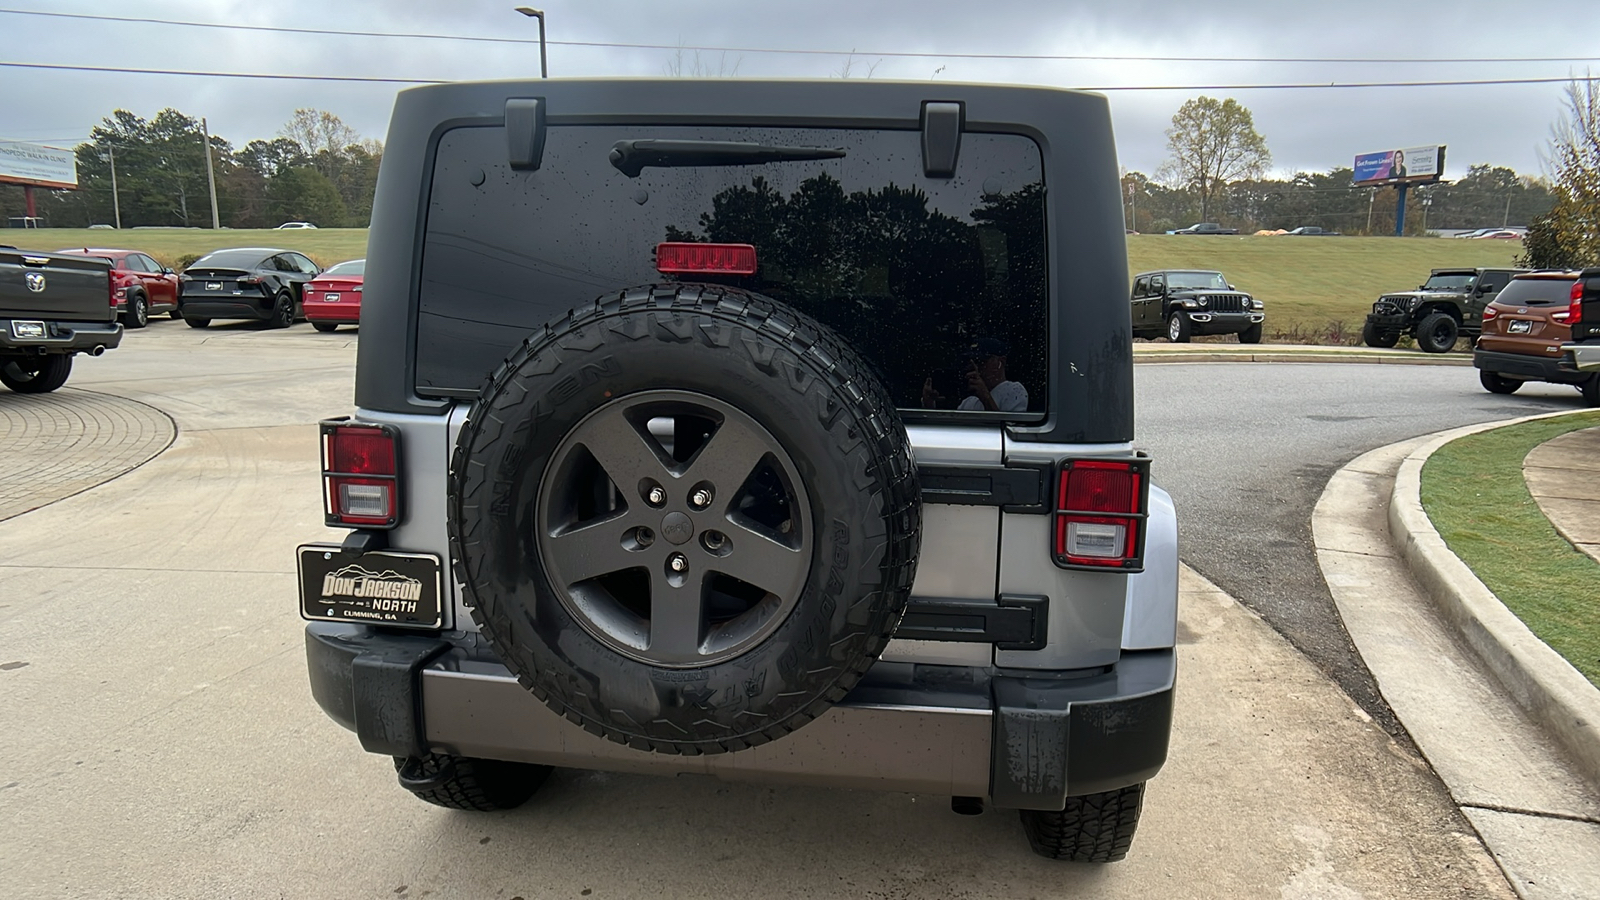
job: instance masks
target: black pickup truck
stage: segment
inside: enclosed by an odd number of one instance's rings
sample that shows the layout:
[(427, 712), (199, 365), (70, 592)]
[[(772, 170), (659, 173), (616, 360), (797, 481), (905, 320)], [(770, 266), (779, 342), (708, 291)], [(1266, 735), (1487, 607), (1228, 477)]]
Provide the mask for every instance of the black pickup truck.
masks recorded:
[(1564, 367), (1584, 372), (1600, 372), (1600, 267), (1582, 269), (1572, 291), (1567, 323), (1571, 329), (1571, 342), (1562, 345)]
[(21, 251), (11, 247), (0, 247), (0, 383), (19, 393), (45, 393), (63, 386), (71, 372), (73, 355), (84, 351), (96, 357), (119, 345), (124, 331), (117, 320), (109, 263), (106, 259)]

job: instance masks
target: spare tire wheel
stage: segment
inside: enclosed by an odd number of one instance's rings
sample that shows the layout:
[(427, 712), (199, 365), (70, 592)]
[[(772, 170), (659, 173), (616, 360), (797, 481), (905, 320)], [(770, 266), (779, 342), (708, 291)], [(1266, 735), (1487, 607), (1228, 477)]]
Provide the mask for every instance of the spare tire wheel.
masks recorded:
[(449, 516), (454, 564), (481, 631), (522, 684), (554, 710), (596, 735), (643, 750), (692, 754), (742, 750), (791, 733), (844, 697), (881, 652), (900, 618), (912, 584), (920, 538), (920, 501), (908, 439), (890, 396), (859, 356), (824, 326), (769, 298), (730, 288), (673, 284), (630, 289), (571, 313), (527, 339), (483, 387), (458, 438), (451, 468)]

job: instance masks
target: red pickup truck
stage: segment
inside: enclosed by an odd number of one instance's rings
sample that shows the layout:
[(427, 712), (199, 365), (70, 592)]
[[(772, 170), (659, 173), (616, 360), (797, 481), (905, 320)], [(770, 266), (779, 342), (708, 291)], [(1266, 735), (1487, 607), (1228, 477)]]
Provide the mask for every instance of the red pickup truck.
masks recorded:
[(56, 254), (103, 258), (111, 262), (112, 301), (125, 327), (129, 329), (144, 328), (151, 313), (166, 312), (177, 319), (178, 278), (172, 269), (162, 266), (147, 254), (136, 250), (96, 248), (70, 248), (61, 250)]

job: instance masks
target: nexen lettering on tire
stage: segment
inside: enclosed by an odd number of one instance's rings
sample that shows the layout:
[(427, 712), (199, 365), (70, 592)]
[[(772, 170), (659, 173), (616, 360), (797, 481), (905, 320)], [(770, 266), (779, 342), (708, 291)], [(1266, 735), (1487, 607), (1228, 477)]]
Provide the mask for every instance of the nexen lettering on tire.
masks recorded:
[[(735, 751), (780, 737), (811, 721), (848, 693), (887, 643), (910, 591), (920, 534), (920, 507), (908, 441), (887, 393), (856, 354), (819, 324), (767, 298), (728, 288), (673, 284), (630, 289), (597, 301), (536, 332), (497, 371), (471, 409), (452, 459), (449, 512), (452, 549), (469, 604), (486, 638), (524, 686), (554, 710), (596, 735), (643, 750), (690, 754)], [(552, 579), (547, 543), (538, 523), (551, 514), (539, 487), (567, 454), (568, 435), (607, 409), (630, 409), (627, 398), (665, 392), (750, 416), (791, 463), (807, 506), (792, 513), (808, 574), (761, 638), (714, 662), (662, 665), (600, 632), (567, 586)], [(695, 578), (700, 540), (683, 543)], [(669, 494), (681, 499), (689, 485), (668, 484)], [(616, 484), (625, 499), (635, 485)]]

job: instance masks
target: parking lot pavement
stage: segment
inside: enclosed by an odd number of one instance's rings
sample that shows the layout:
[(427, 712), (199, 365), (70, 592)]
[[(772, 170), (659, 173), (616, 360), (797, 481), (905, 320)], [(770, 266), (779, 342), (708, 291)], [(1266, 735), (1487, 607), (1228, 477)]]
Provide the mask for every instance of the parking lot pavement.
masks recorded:
[[(1097, 868), (1054, 864), (1030, 855), (1014, 814), (955, 817), (947, 798), (727, 784), (712, 780), (559, 772), (527, 808), (504, 814), (463, 814), (426, 806), (399, 789), (388, 761), (366, 754), (310, 700), (294, 595), (293, 546), (335, 535), (321, 526), (314, 417), (348, 409), (349, 351), (284, 348), (267, 331), (213, 355), (180, 332), (116, 351), (127, 356), (93, 388), (166, 397), (180, 437), (155, 460), (100, 487), (0, 523), (0, 822), (0, 897), (579, 897), (837, 897), (1310, 897), (1511, 898), (1502, 875), (1423, 761), (1396, 743), (1272, 629), (1215, 587), (1186, 570), (1181, 604), (1180, 697), (1170, 762), (1149, 788), (1141, 830), (1127, 862)], [(121, 522), (130, 540), (98, 541), (97, 523)], [(167, 372), (159, 389), (139, 386), (151, 371)], [(227, 370), (229, 378), (204, 378), (207, 365)]]

